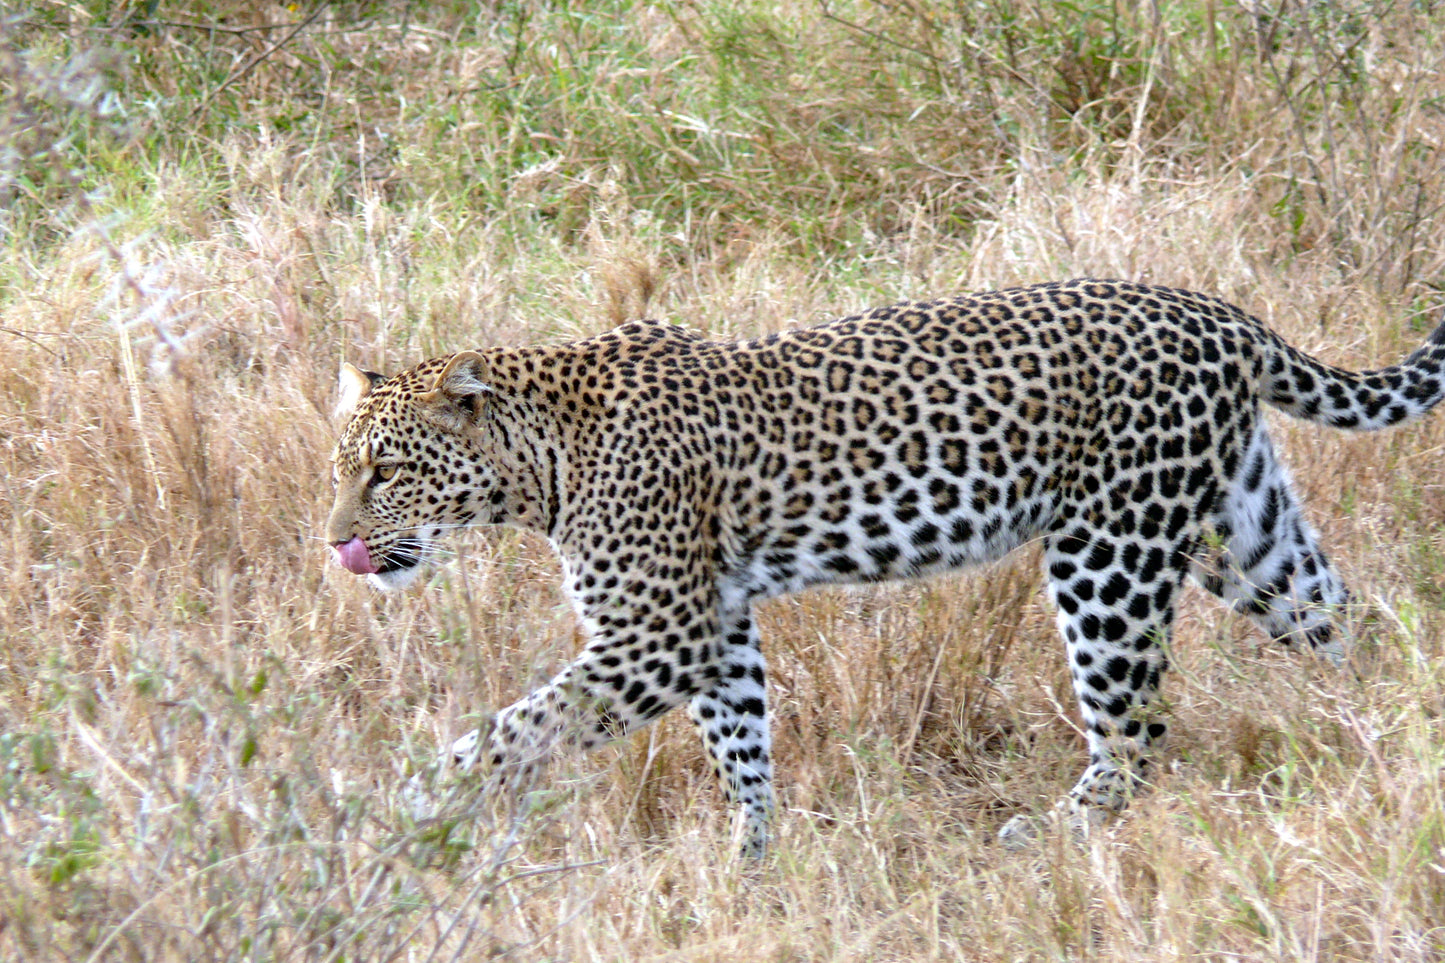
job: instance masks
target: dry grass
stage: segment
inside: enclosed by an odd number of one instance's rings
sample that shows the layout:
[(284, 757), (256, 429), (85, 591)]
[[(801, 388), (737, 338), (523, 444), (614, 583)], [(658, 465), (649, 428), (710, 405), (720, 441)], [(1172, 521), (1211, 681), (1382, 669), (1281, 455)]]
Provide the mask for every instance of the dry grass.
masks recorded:
[(1185, 601), (1168, 692), (1174, 743), (1156, 789), (1085, 846), (1058, 839), (1028, 857), (1001, 852), (992, 835), (1011, 814), (1047, 806), (1082, 765), (1066, 670), (1028, 552), (986, 572), (919, 585), (816, 592), (763, 605), (783, 808), (777, 852), (758, 868), (733, 864), (724, 809), (685, 721), (671, 718), (615, 750), (560, 762), (520, 824), (480, 816), (441, 833), (413, 828), (394, 808), (398, 781), (482, 710), (507, 704), (563, 663), (578, 642), (544, 544), (502, 531), (457, 540), (458, 556), (418, 591), (384, 599), (328, 565), (322, 544), (333, 375), (341, 357), (389, 369), (459, 346), (575, 337), (646, 311), (721, 336), (749, 335), (904, 297), (1082, 274), (1121, 275), (1216, 292), (1246, 305), (1305, 348), (1356, 368), (1395, 360), (1421, 338), (1445, 280), (1445, 119), (1439, 99), (1445, 20), (1432, 4), (1040, 5), (605, 3), (570, 11), (539, 4), (330, 4), (292, 34), (316, 7), (119, 2), (55, 5), (0, 28), (0, 232), (0, 582), (0, 958), (22, 960), (652, 960), (1433, 960), (1445, 955), (1445, 556), (1444, 419), (1362, 439), (1282, 424), (1285, 449), (1315, 521), (1361, 600), (1352, 672), (1340, 674), (1275, 648), (1195, 593)]

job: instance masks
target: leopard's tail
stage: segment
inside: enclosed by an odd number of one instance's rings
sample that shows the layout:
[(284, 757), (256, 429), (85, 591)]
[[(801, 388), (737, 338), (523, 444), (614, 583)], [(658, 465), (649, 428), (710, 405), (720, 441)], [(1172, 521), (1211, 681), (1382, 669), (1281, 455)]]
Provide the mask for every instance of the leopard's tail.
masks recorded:
[(1351, 372), (1319, 362), (1274, 336), (1264, 378), (1262, 399), (1295, 417), (1336, 428), (1363, 431), (1381, 429), (1408, 421), (1429, 411), (1445, 397), (1445, 318), (1423, 345), (1397, 364), (1373, 371)]

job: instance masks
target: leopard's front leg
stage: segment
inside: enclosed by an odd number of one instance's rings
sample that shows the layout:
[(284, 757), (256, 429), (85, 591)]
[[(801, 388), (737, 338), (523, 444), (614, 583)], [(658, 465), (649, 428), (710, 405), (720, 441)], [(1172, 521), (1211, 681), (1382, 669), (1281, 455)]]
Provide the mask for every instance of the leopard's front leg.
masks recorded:
[(690, 713), (710, 757), (715, 774), (726, 799), (737, 806), (742, 832), (742, 855), (759, 859), (766, 851), (775, 802), (772, 780), (770, 730), (766, 694), (766, 666), (749, 606), (725, 614), (722, 636), (723, 652), (715, 682), (691, 700)]
[[(722, 636), (715, 601), (673, 598), (665, 613), (657, 611), (657, 595), (634, 581), (624, 587), (634, 589), (625, 598), (584, 596), (576, 603), (591, 640), (582, 654), (546, 685), (498, 713), (488, 730), (475, 730), (452, 743), (435, 768), (410, 780), (404, 795), (413, 813), (423, 819), (436, 809), (428, 786), (444, 784), (448, 773), (460, 775), (478, 768), (496, 775), (505, 791), (513, 792), (531, 785), (539, 768), (559, 741), (590, 749), (632, 732), (692, 698), (715, 699), (716, 712), (747, 712), (754, 702), (741, 696), (732, 673), (742, 671), (744, 686), (754, 686), (756, 673), (738, 666), (740, 657)], [(709, 747), (716, 753), (726, 751), (739, 736), (756, 728), (747, 721), (721, 729)], [(752, 775), (743, 780), (736, 761), (724, 760), (724, 766), (740, 776), (724, 783), (730, 799), (739, 798), (731, 789), (734, 782), (751, 786), (757, 782)], [(762, 744), (762, 764), (766, 767), (766, 743)], [(743, 803), (759, 794), (749, 790)]]
[(618, 658), (613, 650), (594, 641), (585, 653), (544, 686), (497, 713), (486, 728), (473, 730), (451, 744), (432, 770), (415, 774), (407, 785), (404, 798), (416, 819), (432, 816), (437, 805), (431, 790), (478, 769), (497, 777), (500, 788), (509, 795), (532, 786), (550, 754), (560, 742), (590, 750), (633, 731), (696, 694), (698, 686), (690, 684), (682, 690), (646, 687), (641, 674), (633, 675), (621, 670), (638, 668), (623, 657), (621, 666), (613, 664)]

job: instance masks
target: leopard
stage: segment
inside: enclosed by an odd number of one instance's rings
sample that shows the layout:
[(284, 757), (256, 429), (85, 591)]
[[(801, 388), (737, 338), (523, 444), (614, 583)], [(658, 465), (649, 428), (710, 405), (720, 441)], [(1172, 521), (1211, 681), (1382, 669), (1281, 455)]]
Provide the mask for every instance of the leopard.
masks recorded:
[[(454, 742), (405, 787), (420, 815), (444, 770), (455, 779), (491, 772), (519, 785), (563, 743), (591, 749), (638, 730), (686, 702), (746, 855), (766, 853), (776, 815), (766, 671), (754, 603), (815, 585), (912, 579), (993, 562), (1025, 544), (1038, 545), (1087, 744), (1087, 768), (1051, 811), (1087, 827), (1122, 809), (1148, 781), (1167, 727), (1156, 701), (1168, 666), (1177, 599), (1187, 579), (1250, 620), (1270, 639), (1341, 662), (1346, 653), (1343, 611), (1351, 597), (1306, 517), (1262, 415), (1265, 405), (1301, 420), (1361, 433), (1421, 417), (1445, 397), (1445, 320), (1400, 364), (1354, 373), (1311, 358), (1243, 309), (1213, 296), (1138, 282), (1086, 278), (886, 306), (820, 324), (738, 341), (713, 340), (666, 321), (641, 320), (562, 344), (482, 347), (433, 358), (391, 377), (345, 364), (340, 371), (339, 437), (332, 457), (335, 495), (325, 534), (336, 563), (384, 590), (400, 590), (438, 560), (444, 535), (471, 526), (511, 525), (541, 534), (560, 558), (562, 583), (585, 641), (578, 656), (546, 683)], [(1008, 821), (999, 839), (1028, 844), (1042, 818), (1023, 813)]]

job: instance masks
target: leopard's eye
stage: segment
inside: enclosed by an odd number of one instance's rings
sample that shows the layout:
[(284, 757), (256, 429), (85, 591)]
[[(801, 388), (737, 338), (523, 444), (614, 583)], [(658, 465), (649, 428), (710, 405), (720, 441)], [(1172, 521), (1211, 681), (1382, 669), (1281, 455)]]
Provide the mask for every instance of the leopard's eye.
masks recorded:
[(374, 473), (373, 484), (379, 484), (388, 482), (396, 476), (399, 466), (393, 464), (377, 466)]

